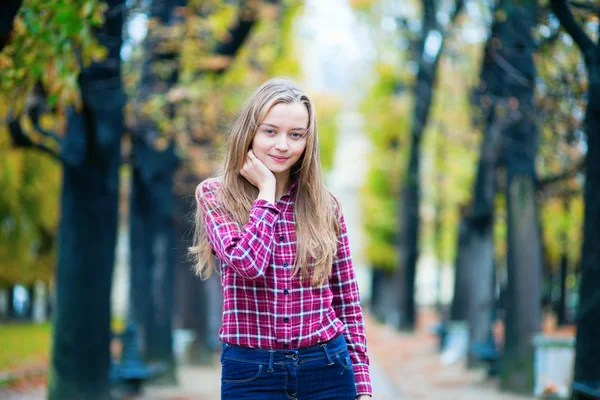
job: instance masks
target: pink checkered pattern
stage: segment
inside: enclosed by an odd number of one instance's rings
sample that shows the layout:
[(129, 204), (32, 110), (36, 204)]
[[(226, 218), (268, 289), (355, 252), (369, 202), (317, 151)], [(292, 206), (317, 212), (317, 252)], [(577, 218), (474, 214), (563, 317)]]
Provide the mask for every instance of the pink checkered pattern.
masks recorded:
[(310, 346), (331, 340), (340, 333), (344, 334), (354, 368), (357, 394), (372, 394), (365, 333), (358, 288), (351, 258), (345, 222), (342, 214), (338, 252), (328, 282), (316, 289), (301, 278), (300, 274), (293, 276), (292, 272), (296, 249), (294, 206), (296, 194), (296, 184), (274, 205), (260, 198), (252, 204), (248, 223), (241, 228), (217, 200), (220, 183), (213, 178), (200, 183), (196, 191), (196, 197), (201, 210), (209, 243), (214, 253), (220, 261), (221, 281), (224, 298), (222, 327), (219, 332), (219, 339), (230, 344), (253, 348), (280, 349), (293, 349)]

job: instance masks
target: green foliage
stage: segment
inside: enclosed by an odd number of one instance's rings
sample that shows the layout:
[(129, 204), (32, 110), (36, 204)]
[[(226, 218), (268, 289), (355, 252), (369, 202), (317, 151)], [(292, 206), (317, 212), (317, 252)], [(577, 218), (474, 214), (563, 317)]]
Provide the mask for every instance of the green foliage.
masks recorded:
[(368, 162), (369, 167), (365, 185), (362, 190), (365, 228), (367, 241), (365, 248), (367, 258), (377, 268), (393, 269), (397, 264), (398, 256), (396, 248), (396, 240), (398, 233), (398, 201), (401, 184), (402, 171), (406, 163), (404, 161), (408, 148), (405, 144), (407, 128), (406, 123), (409, 110), (409, 101), (396, 95), (395, 91), (399, 78), (393, 67), (380, 63), (377, 68), (377, 79), (365, 97), (361, 110), (367, 122), (365, 129), (372, 141), (373, 147)]
[(316, 109), (318, 126), (319, 145), (321, 162), (322, 167), (324, 172), (328, 172), (332, 169), (337, 142), (338, 132), (337, 118), (341, 104), (340, 100), (336, 97), (330, 96), (323, 94), (318, 94), (311, 97)]
[(63, 108), (68, 104), (80, 102), (77, 81), (82, 62), (85, 67), (92, 61), (105, 57), (105, 49), (93, 37), (92, 28), (104, 23), (105, 4), (99, 0), (70, 1), (56, 0), (25, 0), (14, 20), (12, 41), (0, 52), (0, 93), (10, 100), (17, 114), (21, 112), (27, 95), (39, 80), (47, 93), (49, 104)]
[(354, 10), (359, 11), (369, 11), (377, 2), (374, 0), (350, 0), (350, 5)]
[(561, 257), (566, 252), (569, 266), (575, 270), (580, 260), (583, 229), (584, 205), (582, 196), (579, 195), (572, 198), (550, 198), (543, 202), (541, 215), (543, 228), (543, 237), (545, 245), (545, 250), (551, 264), (555, 272), (557, 272)]
[[(566, 171), (573, 170), (581, 163), (585, 156), (586, 138), (583, 132), (583, 120), (586, 103), (586, 93), (588, 86), (587, 76), (581, 53), (572, 49), (573, 45), (569, 35), (559, 34), (554, 40), (550, 40), (553, 22), (546, 16), (539, 25), (537, 35), (549, 42), (540, 48), (540, 53), (536, 60), (538, 79), (537, 89), (539, 96), (537, 103), (540, 139), (539, 153), (536, 162), (536, 169), (541, 179), (547, 176), (560, 175)], [(555, 271), (558, 267), (563, 251), (567, 250), (569, 266), (575, 266), (580, 260), (582, 245), (583, 207), (583, 182), (582, 175), (573, 175), (544, 189), (540, 197), (543, 240), (547, 260)], [(576, 13), (575, 16), (592, 38), (595, 34), (592, 28), (597, 18), (590, 13)]]
[[(0, 348), (2, 348), (2, 352), (0, 352), (0, 371), (6, 371), (34, 365), (46, 364), (48, 362), (51, 338), (51, 323), (45, 323), (43, 324), (14, 324), (0, 325)], [(4, 383), (0, 380), (0, 386)]]
[[(451, 261), (455, 258), (460, 207), (466, 204), (470, 198), (479, 149), (479, 134), (472, 126), (470, 117), (469, 88), (468, 81), (479, 63), (480, 49), (477, 45), (466, 46), (458, 40), (450, 39), (447, 44), (447, 50), (456, 56), (442, 60), (429, 125), (422, 147), (422, 178), (421, 217), (422, 221), (421, 242), (422, 249), (434, 252), (439, 261)], [(395, 62), (381, 62), (376, 69), (378, 80), (367, 95), (362, 109), (367, 121), (366, 129), (373, 143), (373, 155), (369, 160), (369, 172), (364, 193), (365, 223), (368, 239), (367, 256), (375, 267), (393, 268), (397, 259), (395, 244), (400, 222), (397, 216), (399, 208), (400, 190), (408, 157), (410, 142), (408, 133), (412, 118), (411, 111), (412, 97), (409, 91), (397, 93), (412, 77), (402, 68), (399, 57)], [(394, 142), (398, 143), (398, 150), (391, 149)], [(435, 232), (437, 219), (441, 232)]]
[[(471, 200), (473, 183), (477, 166), (481, 133), (473, 127), (471, 119), (471, 105), (469, 99), (469, 89), (475, 85), (473, 73), (478, 68), (481, 49), (480, 44), (470, 45), (463, 44), (460, 39), (449, 37), (446, 46), (447, 51), (455, 57), (444, 57), (440, 63), (437, 86), (431, 112), (431, 119), (423, 142), (422, 159), (422, 217), (423, 225), (421, 242), (424, 249), (434, 252), (438, 260), (445, 262), (455, 261), (458, 229), (460, 218), (460, 209)], [(436, 220), (439, 225), (440, 233), (436, 235)]]
[[(0, 194), (0, 283), (31, 283), (38, 279), (49, 281), (52, 277), (55, 260), (55, 250), (54, 243), (58, 222), (57, 212), (60, 182), (60, 166), (49, 157), (34, 151), (19, 151), (12, 149), (6, 127), (0, 125)], [(46, 115), (41, 122), (47, 127), (53, 123), (53, 119)], [(6, 111), (6, 105), (0, 102), (0, 118), (3, 118)]]

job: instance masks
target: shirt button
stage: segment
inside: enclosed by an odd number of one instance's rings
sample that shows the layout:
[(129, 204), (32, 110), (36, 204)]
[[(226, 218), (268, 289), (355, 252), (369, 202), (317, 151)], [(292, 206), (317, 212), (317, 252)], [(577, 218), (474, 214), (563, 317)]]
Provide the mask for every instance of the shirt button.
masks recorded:
[(282, 320), (286, 323), (289, 322), (289, 318), (287, 317), (286, 317)]
[(279, 237), (279, 241), (282, 242), (284, 240), (284, 236), (283, 235)]
[(283, 267), (288, 267), (288, 263), (286, 262), (284, 262), (283, 265)]
[(286, 295), (289, 293), (288, 289), (286, 289), (282, 292)]

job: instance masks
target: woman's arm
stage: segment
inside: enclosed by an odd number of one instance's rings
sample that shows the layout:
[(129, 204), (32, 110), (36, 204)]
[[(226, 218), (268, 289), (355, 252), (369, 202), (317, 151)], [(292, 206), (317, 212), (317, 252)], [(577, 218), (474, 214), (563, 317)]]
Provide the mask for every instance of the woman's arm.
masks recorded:
[(365, 331), (358, 286), (351, 258), (350, 250), (344, 217), (341, 214), (340, 223), (341, 231), (339, 241), (337, 257), (333, 265), (330, 285), (333, 295), (333, 306), (337, 316), (345, 325), (344, 335), (348, 346), (355, 376), (358, 399), (363, 395), (371, 396), (372, 392), (369, 370), (369, 359), (367, 353)]
[(271, 203), (263, 199), (258, 199), (252, 204), (248, 222), (241, 228), (232, 218), (229, 212), (222, 207), (217, 200), (217, 192), (220, 186), (219, 182), (212, 178), (201, 183), (196, 190), (196, 198), (201, 211), (208, 241), (212, 249), (220, 260), (234, 269), (241, 275), (249, 279), (258, 279), (264, 275), (269, 263), (273, 247), (273, 237), (274, 225), (278, 218), (279, 210)]

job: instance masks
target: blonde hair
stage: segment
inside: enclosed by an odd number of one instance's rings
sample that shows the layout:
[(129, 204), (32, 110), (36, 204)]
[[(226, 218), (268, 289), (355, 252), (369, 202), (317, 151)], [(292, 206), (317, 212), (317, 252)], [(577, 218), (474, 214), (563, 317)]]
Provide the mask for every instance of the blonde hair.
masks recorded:
[[(290, 171), (292, 179), (297, 179), (296, 196), (294, 207), (296, 239), (296, 257), (294, 263), (294, 274), (301, 272), (303, 279), (310, 279), (313, 286), (323, 286), (331, 272), (333, 262), (336, 256), (340, 231), (339, 202), (326, 188), (322, 179), (318, 143), (315, 109), (307, 95), (292, 81), (282, 78), (274, 78), (266, 82), (255, 91), (233, 125), (229, 136), (220, 179), (221, 183), (217, 196), (219, 205), (229, 212), (240, 227), (247, 223), (251, 206), (258, 196), (258, 189), (244, 178), (240, 173), (248, 150), (259, 127), (272, 107), (278, 104), (301, 103), (307, 108), (309, 116), (306, 147), (302, 156)], [(194, 263), (197, 275), (204, 279), (210, 276), (214, 267), (211, 250), (207, 240), (200, 207), (196, 209), (194, 244), (188, 250)], [(314, 270), (308, 270), (309, 262), (314, 262)]]

